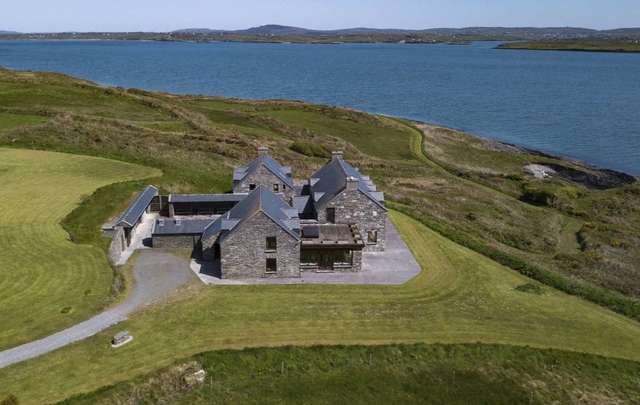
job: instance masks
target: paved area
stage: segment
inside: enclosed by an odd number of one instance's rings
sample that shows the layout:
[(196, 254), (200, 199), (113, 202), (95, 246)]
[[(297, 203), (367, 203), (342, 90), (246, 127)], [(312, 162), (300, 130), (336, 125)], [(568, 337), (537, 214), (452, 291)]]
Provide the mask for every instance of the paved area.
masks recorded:
[(361, 272), (355, 273), (326, 273), (304, 272), (300, 278), (274, 279), (223, 280), (215, 276), (220, 271), (212, 267), (212, 263), (203, 263), (193, 260), (191, 262), (191, 269), (204, 283), (212, 285), (239, 285), (262, 284), (363, 284), (396, 285), (405, 283), (420, 273), (421, 268), (404, 242), (392, 222), (388, 218), (386, 226), (386, 252), (368, 252), (363, 254), (363, 268)]
[(116, 265), (120, 266), (125, 264), (134, 252), (135, 250), (148, 249), (151, 247), (151, 238), (155, 221), (158, 216), (157, 214), (144, 213), (141, 222), (136, 228), (131, 240), (131, 244), (122, 253), (119, 260)]
[(124, 302), (96, 316), (62, 331), (41, 339), (4, 351), (0, 352), (0, 368), (39, 356), (80, 340), (87, 338), (124, 320), (135, 311), (164, 298), (179, 287), (196, 279), (188, 269), (188, 260), (158, 251), (144, 250), (140, 254), (133, 271), (135, 281), (135, 285), (132, 292)]

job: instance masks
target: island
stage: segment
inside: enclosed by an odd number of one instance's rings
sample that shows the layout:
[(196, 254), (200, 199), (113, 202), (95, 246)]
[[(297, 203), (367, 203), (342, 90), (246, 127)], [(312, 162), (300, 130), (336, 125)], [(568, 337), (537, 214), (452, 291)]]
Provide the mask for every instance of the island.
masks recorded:
[(640, 39), (612, 39), (608, 40), (588, 39), (569, 39), (567, 40), (553, 40), (525, 41), (509, 42), (502, 44), (496, 48), (500, 49), (526, 50), (561, 51), (605, 52), (626, 53), (636, 53), (640, 52)]

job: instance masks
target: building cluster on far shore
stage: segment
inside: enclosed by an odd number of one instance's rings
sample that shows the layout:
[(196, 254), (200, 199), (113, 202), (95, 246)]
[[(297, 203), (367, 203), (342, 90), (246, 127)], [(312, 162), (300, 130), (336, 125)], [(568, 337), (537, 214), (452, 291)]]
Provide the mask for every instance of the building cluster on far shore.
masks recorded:
[(147, 213), (155, 214), (152, 233), (152, 247), (157, 248), (193, 248), (195, 256), (212, 263), (220, 278), (239, 279), (269, 277), (300, 277), (301, 272), (361, 272), (363, 251), (384, 251), (385, 245), (387, 211), (385, 207), (383, 193), (378, 191), (373, 182), (344, 160), (342, 152), (333, 152), (331, 160), (305, 181), (295, 180), (290, 167), (283, 166), (270, 156), (267, 148), (260, 147), (257, 158), (246, 165), (235, 169), (233, 177), (233, 194), (171, 194), (163, 197), (154, 186), (147, 186), (115, 224), (114, 231), (119, 229), (124, 249)]

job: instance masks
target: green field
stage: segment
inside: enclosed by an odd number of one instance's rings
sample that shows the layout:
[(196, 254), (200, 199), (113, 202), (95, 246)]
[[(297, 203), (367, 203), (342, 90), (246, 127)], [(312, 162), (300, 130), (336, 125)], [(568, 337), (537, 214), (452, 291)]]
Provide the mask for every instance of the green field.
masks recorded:
[(86, 319), (110, 301), (113, 273), (107, 262), (104, 251), (92, 246), (73, 244), (59, 222), (79, 204), (81, 200), (99, 187), (112, 183), (157, 175), (159, 171), (135, 165), (102, 159), (48, 152), (30, 151), (0, 148), (0, 180), (4, 186), (0, 196), (0, 245), (2, 252), (0, 256), (0, 325), (0, 350), (36, 339)]
[[(26, 403), (60, 399), (139, 375), (170, 364), (177, 359), (207, 350), (258, 346), (336, 344), (383, 344), (392, 342), (461, 343), (477, 342), (511, 344), (584, 352), (640, 361), (640, 325), (636, 322), (574, 297), (543, 287), (543, 295), (523, 292), (516, 288), (532, 281), (442, 237), (411, 218), (395, 212), (391, 216), (425, 271), (404, 286), (324, 286), (320, 285), (203, 287), (187, 290), (168, 304), (140, 313), (121, 325), (91, 338), (40, 358), (0, 370), (1, 393), (15, 393)], [(136, 337), (132, 343), (115, 352), (108, 345), (110, 336), (125, 328)]]
[[(181, 360), (175, 365), (133, 380), (70, 399), (63, 405), (106, 405), (127, 403), (218, 404), (240, 403), (247, 404), (347, 404), (396, 403), (462, 404), (530, 404), (571, 403), (592, 404), (637, 402), (640, 398), (637, 388), (637, 377), (640, 373), (640, 363), (567, 352), (497, 345), (472, 344), (464, 345), (434, 345), (415, 344), (405, 345), (266, 348), (209, 352)], [(203, 385), (185, 387), (183, 383), (184, 367), (195, 362), (201, 364), (208, 374)]]

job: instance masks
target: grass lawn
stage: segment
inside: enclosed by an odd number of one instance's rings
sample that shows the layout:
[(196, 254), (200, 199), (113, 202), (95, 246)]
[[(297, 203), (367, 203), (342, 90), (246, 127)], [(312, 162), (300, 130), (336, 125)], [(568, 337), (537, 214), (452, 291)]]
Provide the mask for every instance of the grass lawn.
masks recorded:
[(0, 350), (30, 341), (84, 320), (109, 302), (113, 273), (107, 262), (104, 251), (96, 247), (74, 244), (60, 225), (63, 218), (96, 189), (111, 183), (158, 175), (158, 171), (140, 166), (103, 159), (58, 153), (0, 148), (0, 181), (3, 187), (0, 197), (0, 290)]
[[(556, 348), (640, 361), (640, 324), (590, 303), (543, 286), (541, 294), (520, 291), (516, 288), (532, 281), (481, 255), (455, 244), (407, 216), (392, 211), (392, 218), (425, 271), (404, 286), (326, 286), (320, 285), (192, 287), (168, 304), (135, 315), (125, 323), (86, 340), (37, 359), (0, 370), (0, 397), (12, 393), (25, 403), (59, 400), (69, 396), (128, 379), (171, 364), (178, 359), (208, 350), (260, 346), (334, 344), (383, 344), (395, 342), (454, 343), (478, 342), (523, 345), (541, 348)], [(136, 337), (132, 343), (116, 351), (108, 346), (109, 337), (123, 328), (128, 330)]]

